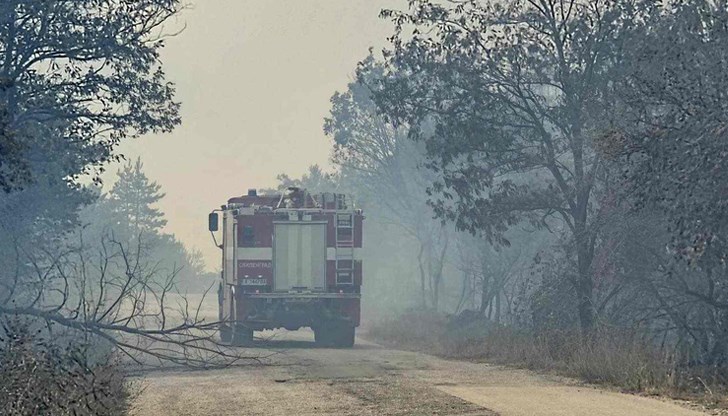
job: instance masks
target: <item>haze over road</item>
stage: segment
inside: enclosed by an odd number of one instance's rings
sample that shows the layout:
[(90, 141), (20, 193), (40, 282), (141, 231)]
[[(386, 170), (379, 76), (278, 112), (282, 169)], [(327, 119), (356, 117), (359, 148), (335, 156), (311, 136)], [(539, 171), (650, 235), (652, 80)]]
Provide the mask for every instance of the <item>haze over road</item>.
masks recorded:
[[(168, 221), (165, 231), (173, 234), (187, 245), (201, 250), (209, 270), (215, 270), (219, 264), (219, 253), (204, 230), (206, 214), (232, 196), (241, 195), (249, 188), (275, 187), (277, 175), (283, 173), (298, 177), (311, 165), (318, 164), (328, 169), (332, 142), (322, 131), (323, 120), (329, 113), (331, 95), (353, 79), (357, 62), (365, 58), (371, 46), (378, 51), (387, 44), (386, 39), (393, 32), (392, 23), (378, 17), (381, 8), (405, 8), (408, 2), (401, 0), (316, 0), (279, 2), (244, 0), (197, 0), (168, 27), (169, 33), (185, 28), (179, 35), (169, 40), (161, 53), (168, 76), (176, 85), (183, 123), (170, 134), (156, 135), (124, 143), (119, 150), (133, 161), (139, 155), (145, 163), (145, 173), (163, 187), (166, 196), (159, 204)], [(112, 166), (104, 178), (109, 187), (116, 179), (117, 166)]]
[[(604, 391), (582, 386), (569, 380), (483, 364), (444, 360), (423, 354), (388, 349), (360, 339), (354, 349), (329, 349), (313, 348), (311, 331), (299, 331), (291, 333), (276, 333), (276, 339), (264, 345), (283, 350), (270, 360), (273, 365), (198, 372), (158, 372), (147, 375), (144, 392), (137, 401), (135, 415), (264, 415), (268, 416), (303, 415), (489, 415), (515, 416), (537, 415), (644, 416), (697, 416), (705, 414), (655, 399)], [(260, 349), (251, 352), (265, 353)]]

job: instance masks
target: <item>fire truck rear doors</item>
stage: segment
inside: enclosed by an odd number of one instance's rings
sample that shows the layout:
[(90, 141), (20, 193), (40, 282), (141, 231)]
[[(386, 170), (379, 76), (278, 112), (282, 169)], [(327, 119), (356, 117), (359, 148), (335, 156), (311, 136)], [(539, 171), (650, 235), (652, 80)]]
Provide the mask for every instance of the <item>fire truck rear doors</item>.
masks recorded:
[(326, 222), (308, 221), (293, 221), (289, 222), (274, 222), (273, 249), (274, 291), (295, 291), (299, 290), (324, 291), (326, 283), (325, 275), (326, 271)]

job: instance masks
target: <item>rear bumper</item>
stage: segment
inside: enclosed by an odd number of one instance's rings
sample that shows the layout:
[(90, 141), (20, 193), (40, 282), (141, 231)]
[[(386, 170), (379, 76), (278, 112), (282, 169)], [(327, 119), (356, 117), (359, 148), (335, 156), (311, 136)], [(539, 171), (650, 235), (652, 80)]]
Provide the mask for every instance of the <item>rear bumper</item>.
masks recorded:
[(282, 292), (280, 293), (245, 293), (243, 296), (247, 298), (258, 299), (289, 299), (293, 300), (300, 299), (360, 299), (362, 294), (356, 293), (298, 293)]
[(237, 295), (236, 306), (236, 321), (256, 330), (283, 328), (294, 330), (303, 327), (310, 327), (314, 328), (334, 321), (339, 322), (347, 322), (353, 326), (358, 326), (360, 322), (360, 294), (356, 293), (260, 293), (254, 294), (246, 293)]

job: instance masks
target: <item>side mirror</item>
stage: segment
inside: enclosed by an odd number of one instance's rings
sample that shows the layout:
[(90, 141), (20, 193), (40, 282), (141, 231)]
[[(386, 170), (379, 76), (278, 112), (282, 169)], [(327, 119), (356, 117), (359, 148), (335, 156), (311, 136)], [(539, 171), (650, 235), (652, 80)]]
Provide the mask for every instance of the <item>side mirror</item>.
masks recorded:
[(218, 214), (214, 212), (213, 212), (209, 214), (208, 219), (208, 228), (210, 232), (218, 231)]

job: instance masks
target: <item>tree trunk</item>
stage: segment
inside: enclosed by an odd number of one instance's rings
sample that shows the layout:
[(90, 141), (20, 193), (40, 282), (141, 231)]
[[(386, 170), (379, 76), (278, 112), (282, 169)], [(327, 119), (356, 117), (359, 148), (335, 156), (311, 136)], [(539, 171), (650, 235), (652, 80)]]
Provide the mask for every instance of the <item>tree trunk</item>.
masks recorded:
[(420, 277), (421, 294), (421, 298), (422, 306), (425, 307), (427, 306), (426, 287), (426, 277), (423, 264), (422, 263), (422, 258), (425, 247), (424, 243), (420, 242), (420, 249), (417, 257), (419, 269)]
[(484, 316), (486, 309), (488, 305), (489, 294), (488, 285), (488, 279), (484, 275), (481, 285), (481, 293), (480, 306), (479, 311), (481, 316)]
[(432, 299), (433, 304), (432, 305), (434, 310), (437, 311), (439, 307), (439, 295), (440, 279), (438, 276), (433, 289), (433, 297), (432, 295), (433, 301)]
[(500, 290), (499, 292), (495, 294), (495, 315), (494, 320), (496, 324), (500, 324), (501, 308), (501, 297)]
[(469, 286), (470, 277), (468, 273), (463, 273), (463, 278), (461, 286), (461, 290), (457, 305), (455, 311), (455, 315), (458, 315), (462, 310), (464, 306), (468, 301), (466, 298), (470, 298), (472, 293), (469, 293), (470, 285)]
[(593, 286), (591, 279), (586, 279), (581, 276), (577, 288), (577, 295), (579, 299), (578, 309), (580, 325), (583, 335), (590, 335), (593, 333), (595, 326), (595, 316), (592, 302)]
[(585, 231), (585, 227), (577, 227), (577, 235), (575, 239), (577, 247), (578, 279), (575, 287), (578, 300), (578, 313), (581, 331), (583, 336), (588, 336), (592, 334), (595, 328), (595, 314), (593, 302), (593, 281), (591, 271), (592, 258), (589, 239), (586, 235)]

